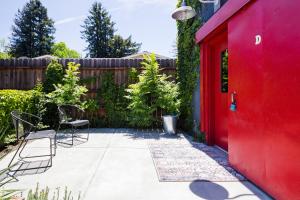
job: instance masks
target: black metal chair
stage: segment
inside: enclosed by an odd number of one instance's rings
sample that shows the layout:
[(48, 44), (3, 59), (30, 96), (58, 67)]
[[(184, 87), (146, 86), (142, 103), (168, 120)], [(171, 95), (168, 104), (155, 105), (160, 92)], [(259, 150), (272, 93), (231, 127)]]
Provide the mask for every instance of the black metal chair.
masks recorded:
[[(15, 110), (15, 111), (11, 112), (11, 114), (16, 133), (17, 140), (21, 140), (20, 144), (18, 148), (10, 162), (8, 166), (10, 169), (13, 165), (13, 161), (18, 153), (19, 151), (19, 157), (23, 160), (28, 158), (45, 157), (50, 157), (50, 164), (46, 166), (30, 167), (25, 169), (21, 169), (11, 170), (13, 171), (34, 170), (32, 169), (48, 168), (52, 166), (52, 159), (54, 155), (55, 157), (56, 151), (56, 131), (54, 130), (38, 130), (37, 124), (41, 121), (40, 117), (27, 113), (23, 112), (21, 112)], [(50, 143), (50, 154), (43, 155), (29, 156), (22, 156), (22, 153), (29, 140), (37, 140), (39, 139), (49, 139)]]
[[(71, 145), (74, 145), (74, 137), (85, 139), (87, 142), (89, 138), (90, 128), (90, 124), (89, 120), (86, 120), (82, 119), (84, 112), (84, 110), (83, 110), (77, 106), (69, 105), (60, 105), (62, 106), (58, 106), (59, 116), (60, 120), (59, 125), (57, 132), (64, 126), (71, 129), (70, 132), (72, 135), (72, 139), (71, 143), (61, 142), (57, 142), (60, 143)], [(78, 135), (74, 135), (80, 131), (77, 131), (81, 128), (83, 128), (86, 127), (88, 128), (88, 133), (86, 138), (83, 138)]]

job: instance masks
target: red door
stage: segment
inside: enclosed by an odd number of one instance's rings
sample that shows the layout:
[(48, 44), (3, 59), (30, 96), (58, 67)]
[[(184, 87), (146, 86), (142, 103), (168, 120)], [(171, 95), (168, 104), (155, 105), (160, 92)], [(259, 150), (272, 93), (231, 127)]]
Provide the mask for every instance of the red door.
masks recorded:
[(213, 39), (211, 44), (212, 46), (212, 57), (211, 55), (213, 71), (212, 69), (213, 76), (212, 79), (213, 85), (212, 89), (213, 97), (213, 120), (214, 118), (213, 127), (213, 136), (214, 144), (218, 146), (227, 151), (228, 149), (228, 108), (229, 110), (228, 101), (228, 62), (227, 39), (227, 34), (225, 33)]

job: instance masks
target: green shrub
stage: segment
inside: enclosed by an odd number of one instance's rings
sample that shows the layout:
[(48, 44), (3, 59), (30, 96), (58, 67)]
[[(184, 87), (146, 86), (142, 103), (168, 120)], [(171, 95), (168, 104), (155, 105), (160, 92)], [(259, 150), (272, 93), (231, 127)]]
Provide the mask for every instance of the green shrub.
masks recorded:
[(138, 78), (139, 73), (136, 68), (130, 68), (129, 72), (128, 73), (128, 83), (131, 84), (137, 83), (139, 79)]
[[(48, 94), (49, 93), (54, 91), (55, 89), (54, 85), (58, 85), (58, 84), (62, 83), (64, 75), (65, 74), (63, 66), (55, 59), (53, 59), (49, 64), (47, 67), (45, 75), (45, 80), (43, 83), (43, 88), (44, 92)], [(57, 107), (55, 103), (50, 103), (49, 101), (46, 105), (46, 111), (43, 118), (43, 123), (51, 127), (51, 128), (55, 128), (58, 126), (58, 122), (59, 120)]]
[(82, 105), (86, 102), (85, 101), (81, 101), (81, 97), (85, 95), (87, 91), (88, 91), (86, 87), (84, 86), (79, 85), (80, 78), (79, 77), (79, 64), (76, 64), (72, 62), (69, 62), (66, 71), (66, 73), (63, 78), (61, 83), (54, 85), (55, 89), (55, 90), (47, 95), (49, 102), (54, 103), (57, 105), (65, 105), (63, 104), (75, 105), (84, 106)]
[(58, 62), (58, 61), (54, 59), (50, 63), (47, 67), (45, 74), (45, 80), (43, 84), (44, 92), (49, 93), (55, 90), (55, 89), (54, 85), (58, 85), (58, 84), (62, 83), (64, 76), (65, 73), (64, 72), (63, 66), (59, 63)]
[(157, 117), (157, 113), (160, 113), (163, 109), (167, 112), (177, 112), (179, 107), (180, 103), (177, 99), (178, 94), (178, 90), (177, 85), (173, 82), (168, 81), (169, 77), (164, 74), (160, 74), (160, 69), (154, 54), (150, 56), (144, 56), (145, 61), (142, 64), (142, 73), (138, 76), (139, 80), (137, 83), (129, 85), (129, 89), (127, 89), (128, 95), (125, 97), (129, 99), (129, 104), (128, 109), (130, 110), (129, 117), (129, 123), (131, 126), (143, 128), (154, 126), (158, 126), (160, 121)]
[(101, 87), (98, 94), (99, 98), (103, 100), (105, 112), (106, 114), (103, 119), (104, 121), (105, 126), (110, 127), (122, 127), (127, 126), (127, 111), (128, 101), (125, 97), (126, 92), (125, 91), (126, 86), (124, 85), (118, 86), (120, 85), (115, 84), (114, 78), (114, 74), (109, 72), (108, 72), (103, 75)]
[(15, 141), (15, 133), (13, 130), (12, 118), (10, 113), (14, 110), (18, 110), (42, 116), (44, 111), (43, 105), (44, 106), (43, 98), (43, 94), (41, 91), (41, 86), (37, 86), (36, 90), (25, 91), (17, 90), (0, 90), (0, 129), (3, 127), (8, 127), (8, 129), (4, 135), (0, 140), (0, 146), (4, 147), (3, 146), (10, 143)]
[(158, 104), (162, 110), (164, 115), (175, 115), (179, 114), (180, 104), (181, 106), (181, 101), (179, 98), (179, 89), (178, 84), (177, 84), (173, 81), (168, 81), (163, 79), (160, 84), (159, 87), (160, 94), (158, 100)]

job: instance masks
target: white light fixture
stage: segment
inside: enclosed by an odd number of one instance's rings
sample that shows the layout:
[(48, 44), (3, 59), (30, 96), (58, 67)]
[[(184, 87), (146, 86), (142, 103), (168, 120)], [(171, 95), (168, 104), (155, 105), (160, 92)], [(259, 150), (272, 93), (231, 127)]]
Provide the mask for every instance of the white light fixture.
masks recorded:
[[(195, 10), (190, 6), (187, 6), (185, 0), (183, 0), (181, 7), (177, 8), (172, 14), (172, 18), (176, 20), (182, 21), (190, 19), (196, 16), (197, 14)], [(220, 0), (198, 0), (202, 3), (215, 3), (213, 4), (218, 5)]]

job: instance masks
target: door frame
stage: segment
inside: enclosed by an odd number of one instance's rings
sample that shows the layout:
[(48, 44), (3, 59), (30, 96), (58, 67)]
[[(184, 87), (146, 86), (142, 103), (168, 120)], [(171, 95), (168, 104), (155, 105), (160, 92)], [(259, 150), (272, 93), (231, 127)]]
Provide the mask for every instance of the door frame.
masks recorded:
[(200, 43), (200, 110), (201, 128), (200, 126), (201, 131), (205, 133), (206, 141), (208, 145), (215, 145), (214, 136), (214, 129), (215, 125), (214, 120), (214, 76), (214, 65), (211, 56), (213, 53), (213, 45), (215, 37), (219, 38), (226, 39), (228, 38), (227, 23), (225, 23), (217, 29), (207, 37)]

